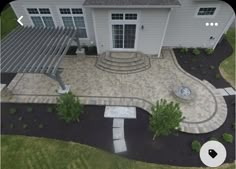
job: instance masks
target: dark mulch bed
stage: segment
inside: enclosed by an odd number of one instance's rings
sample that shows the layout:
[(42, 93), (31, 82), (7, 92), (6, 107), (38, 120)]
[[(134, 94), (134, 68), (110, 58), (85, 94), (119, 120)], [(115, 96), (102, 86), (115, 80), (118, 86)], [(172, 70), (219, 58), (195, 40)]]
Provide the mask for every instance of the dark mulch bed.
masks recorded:
[[(2, 121), (1, 126), (1, 130), (2, 134), (11, 134), (44, 137), (63, 140), (68, 141), (73, 141), (78, 142), (103, 149), (109, 151), (113, 151), (112, 134), (112, 119), (104, 118), (104, 107), (100, 106), (84, 106), (84, 112), (81, 116), (81, 119), (79, 123), (78, 122), (67, 124), (63, 121), (58, 119), (58, 117), (55, 112), (48, 112), (47, 108), (53, 105), (39, 104), (11, 104), (1, 103), (1, 117)], [(9, 114), (9, 109), (14, 107), (18, 111), (14, 114)], [(32, 107), (32, 112), (27, 112), (27, 108)], [(23, 124), (27, 124), (27, 128), (23, 128)], [(39, 128), (40, 124), (43, 124), (43, 128)], [(15, 126), (11, 129), (11, 124)], [(22, 120), (18, 119), (22, 116)]]
[(1, 79), (0, 77), (1, 81), (0, 79), (1, 83), (2, 84), (7, 84), (8, 85), (14, 77), (15, 77), (16, 73), (1, 73)]
[[(97, 55), (97, 50), (96, 46), (88, 46), (90, 47), (86, 46), (81, 47), (84, 48), (86, 56), (87, 55)], [(78, 46), (70, 46), (66, 54), (67, 55), (78, 55), (76, 53), (77, 47)]]
[[(10, 104), (2, 103), (1, 117), (2, 119), (2, 129), (1, 127), (2, 134), (12, 134), (45, 137), (69, 141), (73, 141), (103, 149), (110, 152), (113, 152), (112, 130), (112, 119), (107, 119), (103, 117), (104, 113), (104, 106), (85, 106), (85, 113), (82, 115), (79, 123), (65, 124), (63, 120), (59, 120), (55, 112), (48, 112), (47, 108), (53, 105), (39, 104)], [(234, 106), (230, 104), (234, 98), (232, 97), (227, 97), (226, 100), (228, 104), (229, 113), (225, 124), (217, 130), (211, 133), (199, 135), (188, 134), (184, 133), (176, 133), (178, 134), (157, 138), (154, 142), (152, 139), (152, 134), (148, 128), (148, 122), (149, 116), (147, 112), (141, 109), (137, 108), (137, 120), (125, 120), (125, 136), (128, 152), (121, 154), (126, 157), (132, 159), (149, 162), (164, 164), (183, 166), (203, 166), (197, 153), (192, 152), (191, 147), (191, 143), (195, 138), (203, 143), (211, 137), (216, 137), (225, 145), (228, 153), (226, 162), (231, 162), (235, 159), (234, 152), (234, 144), (225, 143), (221, 138), (222, 135), (225, 131), (234, 135), (234, 131), (231, 126), (234, 122), (235, 116), (234, 112), (235, 110)], [(9, 108), (16, 107), (17, 113), (13, 114), (9, 114)], [(27, 112), (27, 107), (33, 107), (33, 112)], [(25, 129), (23, 127), (24, 123), (29, 126)], [(43, 128), (39, 128), (39, 124), (43, 124)], [(11, 128), (11, 124), (15, 124), (13, 128)], [(22, 120), (18, 119), (22, 116)]]
[[(175, 54), (179, 64), (185, 70), (189, 73), (198, 78), (202, 80), (204, 79), (208, 81), (213, 84), (216, 88), (223, 88), (228, 87), (231, 85), (229, 83), (224, 80), (221, 76), (219, 70), (219, 66), (222, 61), (232, 54), (233, 50), (226, 38), (223, 38), (221, 42), (219, 43), (215, 49), (214, 53), (210, 55), (207, 55), (203, 49), (200, 49), (201, 53), (200, 55), (196, 56), (192, 54), (192, 50), (190, 50), (185, 54), (180, 52), (180, 49), (174, 49)], [(220, 79), (216, 76), (220, 75)]]
[(125, 136), (128, 152), (123, 155), (129, 158), (142, 161), (163, 164), (167, 164), (179, 166), (204, 166), (200, 160), (199, 154), (192, 151), (191, 144), (193, 140), (199, 140), (202, 144), (209, 140), (213, 137), (222, 143), (223, 143), (226, 148), (227, 152), (227, 157), (226, 162), (233, 162), (235, 159), (235, 143), (232, 144), (224, 142), (222, 138), (222, 134), (226, 132), (231, 134), (235, 137), (235, 131), (232, 127), (232, 124), (235, 123), (235, 107), (231, 103), (235, 96), (229, 96), (225, 98), (228, 106), (228, 115), (226, 120), (224, 124), (218, 129), (210, 133), (197, 135), (184, 133), (180, 132), (169, 136), (165, 136), (159, 137), (154, 141), (152, 139), (153, 136), (148, 127), (149, 114), (140, 109), (137, 109), (137, 120), (125, 120)]

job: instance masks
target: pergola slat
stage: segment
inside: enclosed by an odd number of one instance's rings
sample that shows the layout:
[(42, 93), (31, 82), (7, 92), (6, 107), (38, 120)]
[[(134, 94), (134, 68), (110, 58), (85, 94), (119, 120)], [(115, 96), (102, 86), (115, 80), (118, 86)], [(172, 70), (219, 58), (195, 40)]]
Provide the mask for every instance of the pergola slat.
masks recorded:
[(52, 37), (58, 32), (53, 30), (55, 29), (51, 29), (51, 35), (46, 38), (47, 39), (42, 39), (41, 43), (37, 45), (39, 46), (34, 50), (34, 52), (28, 54), (29, 56), (27, 57), (32, 59), (30, 60), (26, 60), (22, 63), (24, 66), (25, 67), (20, 67), (18, 70), (18, 72), (22, 72), (24, 73), (28, 71), (32, 64), (36, 63), (37, 59), (38, 60), (42, 58), (38, 57), (40, 54), (44, 54), (43, 50), (44, 52), (47, 49), (45, 45), (44, 44), (49, 41), (49, 44), (52, 40), (53, 42), (53, 38), (50, 37)]
[(7, 45), (6, 41), (8, 41), (14, 37), (15, 37), (15, 34), (20, 32), (18, 31), (21, 29), (23, 29), (23, 27), (17, 26), (17, 27), (3, 38), (1, 42), (5, 44), (3, 45)]
[(39, 44), (39, 43), (43, 37), (45, 37), (48, 33), (51, 30), (49, 29), (47, 30), (42, 32), (38, 32), (35, 36), (33, 40), (35, 42), (33, 43), (29, 41), (28, 43), (33, 44), (31, 45), (32, 46), (26, 45), (30, 47), (26, 48), (22, 48), (22, 50), (16, 53), (19, 55), (17, 57), (22, 59), (20, 60), (17, 59), (12, 62), (11, 63), (11, 64), (7, 69), (6, 71), (12, 70), (13, 72), (17, 67), (21, 66), (25, 66), (24, 65), (20, 65), (20, 61), (26, 59), (26, 60), (30, 60), (32, 58), (26, 58), (26, 52), (32, 52), (36, 49), (32, 47), (34, 47)]
[(13, 39), (7, 40), (5, 41), (7, 42), (2, 42), (2, 54), (5, 53), (6, 53), (12, 50), (13, 47), (12, 44), (18, 44), (23, 42), (19, 42), (25, 39), (27, 37), (23, 37), (32, 31), (30, 28), (26, 28), (24, 29), (19, 30), (20, 34), (19, 32), (19, 35), (17, 31), (15, 35), (14, 33), (14, 37), (11, 38)]
[(53, 56), (51, 54), (53, 50), (55, 50), (56, 47), (60, 47), (60, 43), (62, 39), (63, 40), (65, 37), (64, 32), (68, 30), (66, 28), (65, 30), (62, 30), (61, 35), (59, 31), (56, 36), (57, 36), (60, 38), (56, 41), (58, 42), (53, 42), (47, 45), (51, 46), (50, 47), (46, 52), (45, 56), (43, 56), (41, 60), (39, 60), (41, 61), (34, 64), (37, 64), (37, 68), (33, 67), (31, 68), (34, 69), (35, 72), (40, 73), (45, 70), (45, 73), (48, 68), (43, 69), (43, 65), (47, 63), (51, 57), (56, 57), (55, 55)]
[(69, 39), (73, 31), (74, 30), (69, 30), (68, 33), (69, 31), (69, 36), (65, 36), (67, 37), (61, 42), (60, 46), (59, 46), (55, 49), (54, 50), (52, 54), (50, 55), (52, 56), (56, 56), (54, 57), (50, 57), (48, 60), (51, 60), (51, 62), (49, 61), (49, 62), (47, 61), (44, 65), (43, 67), (46, 68), (46, 67), (48, 68), (46, 72), (47, 73), (51, 73), (50, 70), (51, 66), (52, 68), (52, 63), (55, 64), (58, 60), (59, 62), (60, 51), (64, 48), (64, 44), (67, 42), (68, 42)]
[[(28, 48), (28, 45), (31, 44), (31, 40), (37, 37), (34, 36), (37, 34), (39, 35), (38, 31), (34, 31), (32, 30), (30, 31), (29, 31), (25, 37), (22, 37), (22, 40), (16, 41), (17, 42), (12, 42), (11, 47), (7, 52), (2, 52), (2, 58), (6, 58), (7, 59), (3, 59), (1, 64), (3, 65), (2, 67), (2, 71), (7, 71), (5, 70), (4, 70), (7, 66), (8, 68), (10, 63), (11, 65), (12, 61), (17, 60), (18, 56), (19, 56), (18, 54), (23, 50), (26, 48)], [(42, 31), (43, 30), (40, 30), (40, 34)], [(10, 60), (9, 58), (10, 56)], [(14, 44), (16, 45), (13, 45)]]
[[(31, 61), (29, 60), (33, 60), (33, 55), (38, 49), (46, 40), (48, 38), (49, 38), (51, 33), (53, 33), (53, 29), (52, 28), (47, 31), (44, 31), (36, 40), (32, 45), (30, 48), (24, 50), (24, 52), (23, 52), (18, 56), (23, 59), (21, 59), (21, 60), (14, 65), (14, 68), (12, 68), (13, 72), (19, 71), (18, 68), (21, 67), (25, 67), (25, 64), (23, 63), (27, 63)], [(44, 38), (45, 37), (47, 38)]]
[[(58, 68), (61, 61), (63, 57), (68, 50), (74, 38), (79, 31), (75, 29), (51, 28), (44, 28), (26, 27), (23, 28), (17, 28), (7, 36), (1, 42), (2, 49), (1, 60), (1, 65), (0, 69), (2, 73), (42, 73), (57, 81), (60, 85), (62, 90), (68, 91), (66, 87), (61, 79), (60, 74), (62, 70)], [(77, 47), (80, 49), (80, 46)]]

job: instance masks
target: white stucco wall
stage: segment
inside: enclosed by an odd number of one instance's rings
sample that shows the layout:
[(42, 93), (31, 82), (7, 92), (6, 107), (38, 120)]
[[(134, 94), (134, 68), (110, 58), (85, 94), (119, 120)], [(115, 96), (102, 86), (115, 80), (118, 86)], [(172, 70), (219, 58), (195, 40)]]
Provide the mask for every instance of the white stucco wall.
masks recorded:
[[(137, 40), (136, 41), (136, 51), (139, 51), (145, 53), (145, 54), (156, 55), (158, 54), (164, 33), (165, 25), (167, 20), (168, 14), (170, 9), (138, 9), (134, 10), (138, 13), (137, 32), (138, 31), (136, 35)], [(112, 50), (111, 33), (110, 13), (115, 10), (105, 9), (93, 9), (94, 15), (94, 23), (96, 31), (97, 45), (99, 49), (98, 51), (101, 53), (110, 50)], [(126, 11), (131, 11), (132, 13), (132, 10), (126, 9)], [(140, 29), (143, 24), (144, 29)]]
[(59, 0), (42, 0), (38, 1), (34, 0), (18, 0), (10, 3), (17, 17), (24, 16), (22, 20), (24, 26), (33, 26), (33, 24), (27, 11), (26, 8), (30, 7), (33, 8), (38, 8), (42, 7), (49, 8), (53, 17), (54, 22), (55, 26), (59, 26), (59, 27), (63, 26), (63, 23), (60, 15), (59, 10), (60, 7), (64, 8), (68, 7), (73, 8), (79, 7), (77, 8), (82, 8), (84, 13), (86, 27), (88, 38), (84, 39), (80, 39), (82, 45), (85, 44), (90, 44), (91, 40), (95, 42), (94, 31), (93, 26), (92, 13), (90, 8), (85, 8), (81, 5), (84, 3), (84, 0), (71, 0), (67, 1)]
[[(234, 13), (233, 9), (226, 3), (222, 1), (213, 0), (205, 2), (198, 0), (180, 0), (182, 6), (179, 8), (174, 8), (171, 13), (169, 22), (166, 34), (164, 41), (164, 46), (173, 47), (213, 47), (217, 42), (220, 38), (230, 19)], [(199, 17), (196, 15), (200, 7), (217, 7), (216, 11), (214, 16), (204, 17)], [(220, 26), (210, 26), (206, 27), (205, 24), (207, 22), (214, 22), (212, 23), (218, 22)], [(210, 41), (209, 39), (212, 35), (215, 39)]]

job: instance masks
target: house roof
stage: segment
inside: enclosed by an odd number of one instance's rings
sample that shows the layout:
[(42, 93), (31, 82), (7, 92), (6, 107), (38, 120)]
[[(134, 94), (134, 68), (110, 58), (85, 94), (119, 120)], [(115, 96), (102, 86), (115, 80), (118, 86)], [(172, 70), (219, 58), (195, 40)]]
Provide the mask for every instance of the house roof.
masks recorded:
[(67, 51), (77, 31), (73, 29), (55, 28), (47, 28), (25, 27), (21, 27), (19, 26), (2, 40), (1, 39), (1, 44), (2, 50), (0, 60), (1, 58), (1, 66), (0, 71), (8, 73), (35, 73), (56, 74), (59, 65), (63, 57)]
[(146, 7), (150, 7), (150, 8), (154, 7), (158, 7), (175, 6), (179, 6), (181, 5), (179, 1), (177, 0), (85, 0), (84, 5), (84, 6), (101, 7), (110, 7), (114, 6), (114, 7), (118, 6), (129, 7), (135, 6)]

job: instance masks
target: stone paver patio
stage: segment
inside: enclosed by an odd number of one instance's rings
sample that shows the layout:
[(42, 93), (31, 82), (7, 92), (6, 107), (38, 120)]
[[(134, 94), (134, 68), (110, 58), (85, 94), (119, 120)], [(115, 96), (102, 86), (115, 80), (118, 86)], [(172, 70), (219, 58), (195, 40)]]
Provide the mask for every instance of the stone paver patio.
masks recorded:
[[(172, 50), (163, 50), (162, 53), (164, 57), (161, 59), (151, 59), (151, 68), (145, 71), (133, 74), (116, 74), (105, 72), (95, 67), (96, 58), (71, 56), (65, 58), (62, 64), (63, 69), (62, 78), (66, 84), (71, 86), (71, 90), (75, 95), (80, 96), (82, 103), (87, 104), (109, 105), (130, 106), (135, 106), (140, 107), (150, 112), (152, 104), (158, 100), (164, 98), (170, 101), (177, 101), (173, 94), (173, 88), (177, 85), (183, 84), (191, 88), (194, 92), (196, 96), (190, 103), (180, 103), (182, 112), (185, 118), (181, 125), (181, 130), (190, 133), (205, 133), (215, 130), (223, 124), (227, 115), (227, 107), (223, 97), (221, 96), (215, 96), (214, 92), (215, 88), (211, 84), (206, 81), (201, 81), (182, 70), (176, 60)], [(2, 101), (18, 102), (55, 103), (57, 95), (58, 84), (44, 75), (38, 74), (18, 74), (8, 87), (13, 91), (13, 98), (2, 98)]]

